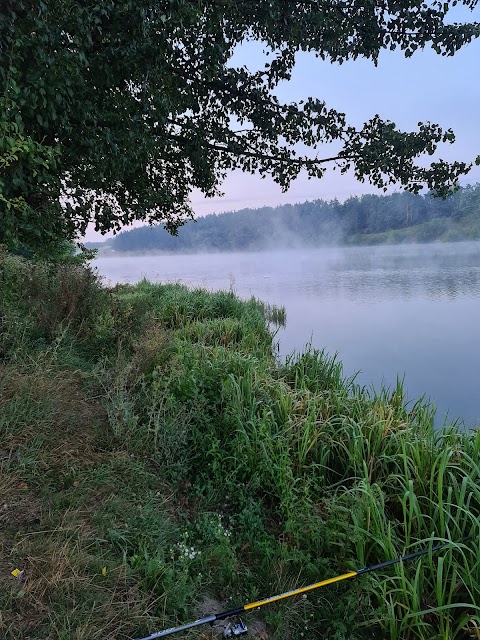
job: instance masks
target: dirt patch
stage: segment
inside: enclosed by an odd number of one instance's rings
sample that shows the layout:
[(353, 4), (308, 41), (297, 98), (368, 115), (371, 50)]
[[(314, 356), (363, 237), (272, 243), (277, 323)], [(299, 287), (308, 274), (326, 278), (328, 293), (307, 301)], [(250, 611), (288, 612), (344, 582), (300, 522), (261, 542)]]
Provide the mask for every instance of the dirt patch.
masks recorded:
[(28, 484), (18, 477), (13, 475), (3, 474), (0, 471), (0, 531), (24, 529), (22, 528), (39, 525), (41, 518), (41, 511), (40, 502), (36, 496), (29, 490)]
[[(211, 615), (237, 607), (234, 603), (222, 601), (211, 597), (205, 596), (197, 608), (196, 614), (199, 619)], [(259, 638), (263, 640), (267, 640), (268, 634), (264, 622), (258, 618), (254, 618), (251, 614), (241, 617), (248, 630), (246, 634), (239, 636), (245, 638)], [(218, 639), (223, 638), (225, 632), (229, 625), (238, 622), (239, 617), (217, 622), (216, 622), (212, 628), (201, 637)], [(208, 630), (208, 626), (204, 627)]]

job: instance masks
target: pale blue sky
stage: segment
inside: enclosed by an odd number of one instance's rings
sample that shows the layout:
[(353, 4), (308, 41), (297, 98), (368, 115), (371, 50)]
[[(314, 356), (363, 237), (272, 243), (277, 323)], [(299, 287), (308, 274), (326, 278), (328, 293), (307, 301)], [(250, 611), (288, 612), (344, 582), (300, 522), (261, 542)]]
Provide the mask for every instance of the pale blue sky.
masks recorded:
[[(298, 100), (311, 95), (325, 100), (327, 105), (346, 113), (349, 122), (358, 126), (376, 114), (392, 120), (400, 127), (406, 130), (415, 129), (420, 120), (435, 122), (446, 128), (453, 128), (457, 138), (455, 145), (444, 145), (437, 156), (450, 160), (472, 161), (480, 152), (480, 39), (464, 48), (453, 57), (442, 57), (429, 50), (421, 51), (408, 60), (399, 52), (383, 52), (377, 67), (368, 60), (356, 60), (339, 65), (321, 61), (310, 54), (299, 54), (291, 80), (279, 87), (277, 94), (285, 101)], [(235, 172), (224, 183), (225, 197), (208, 200), (195, 196), (193, 202), (196, 211), (201, 214), (211, 211), (221, 211), (247, 206), (259, 206), (317, 198), (338, 198), (342, 200), (349, 196), (377, 191), (368, 183), (360, 183), (351, 175), (344, 176), (329, 170), (322, 180), (309, 180), (301, 176), (285, 194), (270, 180)], [(259, 45), (249, 45), (242, 54), (247, 65), (250, 59), (257, 61), (261, 50)], [(469, 175), (467, 182), (480, 181), (480, 170), (477, 166)]]
[[(328, 106), (347, 113), (348, 122), (358, 126), (376, 114), (394, 121), (400, 127), (406, 130), (415, 129), (419, 121), (431, 121), (454, 130), (458, 141), (453, 145), (445, 145), (437, 156), (449, 160), (473, 161), (480, 151), (480, 38), (451, 57), (438, 56), (431, 50), (417, 51), (412, 58), (405, 59), (400, 51), (382, 53), (377, 68), (372, 62), (361, 59), (339, 65), (321, 61), (311, 54), (298, 54), (291, 80), (278, 87), (277, 94), (284, 101), (298, 100), (311, 96), (325, 100)], [(205, 199), (198, 193), (192, 193), (192, 204), (197, 215), (249, 207), (256, 207), (296, 202), (318, 198), (343, 200), (352, 195), (378, 192), (368, 183), (360, 183), (351, 175), (342, 175), (330, 169), (322, 180), (307, 180), (303, 175), (298, 178), (285, 195), (270, 178), (264, 179), (237, 171), (230, 173), (223, 186), (224, 198)], [(262, 58), (262, 46), (257, 43), (248, 43), (235, 55), (235, 62), (256, 68)], [(457, 16), (472, 21), (480, 21), (480, 8), (472, 12), (463, 11)], [(475, 167), (463, 182), (480, 182), (480, 167)], [(93, 230), (87, 233), (87, 240), (100, 239)]]

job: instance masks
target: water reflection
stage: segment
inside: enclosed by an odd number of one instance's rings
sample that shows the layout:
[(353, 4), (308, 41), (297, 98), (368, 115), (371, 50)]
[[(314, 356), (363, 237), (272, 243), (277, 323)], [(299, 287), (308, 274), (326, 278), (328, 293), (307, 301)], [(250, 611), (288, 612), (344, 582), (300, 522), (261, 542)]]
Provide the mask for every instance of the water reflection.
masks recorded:
[[(459, 243), (459, 245), (444, 245), (440, 247), (421, 246), (423, 247), (362, 248), (336, 250), (336, 254), (332, 255), (332, 249), (321, 252), (305, 252), (301, 263), (302, 289), (310, 294), (327, 299), (341, 297), (363, 303), (371, 303), (377, 300), (411, 299), (417, 297), (438, 298), (442, 296), (452, 299), (462, 296), (480, 296), (480, 249), (476, 243)], [(287, 277), (283, 282), (284, 288), (291, 293), (298, 286), (298, 282)], [(278, 275), (278, 265), (274, 268)], [(289, 274), (293, 271), (289, 265)]]
[(440, 245), (347, 248), (282, 252), (193, 255), (168, 255), (132, 257), (115, 256), (96, 260), (101, 272), (113, 282), (135, 282), (145, 276), (153, 280), (168, 281), (180, 280), (191, 285), (218, 288), (230, 287), (232, 280), (237, 288), (246, 291), (250, 288), (270, 292), (276, 291), (279, 286), (287, 293), (297, 292), (299, 288), (306, 293), (326, 299), (341, 297), (363, 303), (370, 303), (375, 300), (411, 299), (417, 297), (438, 298), (444, 296), (452, 300), (460, 296), (480, 297), (480, 243), (456, 243)]

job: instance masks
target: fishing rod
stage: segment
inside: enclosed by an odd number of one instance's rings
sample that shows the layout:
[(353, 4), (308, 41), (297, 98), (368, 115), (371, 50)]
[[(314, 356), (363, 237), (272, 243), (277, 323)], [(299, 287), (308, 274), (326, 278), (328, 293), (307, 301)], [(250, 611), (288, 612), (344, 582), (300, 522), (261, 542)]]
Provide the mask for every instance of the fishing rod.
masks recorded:
[[(456, 542), (447, 542), (425, 549), (380, 563), (368, 566), (359, 570), (353, 571), (280, 594), (257, 601), (245, 604), (239, 607), (202, 618), (188, 624), (160, 631), (138, 640), (153, 640), (190, 629), (205, 624), (213, 625), (215, 622), (225, 620), (232, 617), (237, 617), (242, 613), (288, 598), (298, 595), (342, 581), (353, 578), (388, 567), (395, 564), (412, 560), (424, 555), (438, 551), (454, 544), (458, 544), (471, 539), (473, 535), (468, 535)], [(224, 638), (232, 638), (248, 631), (245, 625), (240, 619), (235, 625), (229, 624), (224, 633)]]

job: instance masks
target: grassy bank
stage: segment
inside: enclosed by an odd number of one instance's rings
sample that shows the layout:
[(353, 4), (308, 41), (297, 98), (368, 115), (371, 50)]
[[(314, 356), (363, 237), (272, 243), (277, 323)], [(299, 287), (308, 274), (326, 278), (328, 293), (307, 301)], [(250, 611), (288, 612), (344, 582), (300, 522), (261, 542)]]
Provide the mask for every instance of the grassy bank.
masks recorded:
[[(454, 428), (434, 431), (431, 406), (420, 404), (405, 406), (402, 387), (372, 393), (343, 378), (341, 364), (321, 352), (309, 351), (280, 366), (272, 355), (271, 321), (283, 321), (282, 310), (238, 300), (234, 294), (191, 291), (177, 285), (141, 284), (102, 289), (95, 274), (81, 267), (34, 265), (4, 254), (0, 256), (0, 631), (1, 637), (74, 640), (135, 637), (248, 601), (413, 551), (435, 542), (474, 534), (474, 540), (423, 558), (264, 609), (256, 625), (262, 637), (283, 640), (314, 637), (334, 639), (459, 639), (480, 637), (480, 545), (478, 522), (480, 507), (480, 432), (464, 434)], [(209, 638), (206, 628), (187, 637)], [(10, 575), (15, 568), (25, 571), (20, 578)]]

